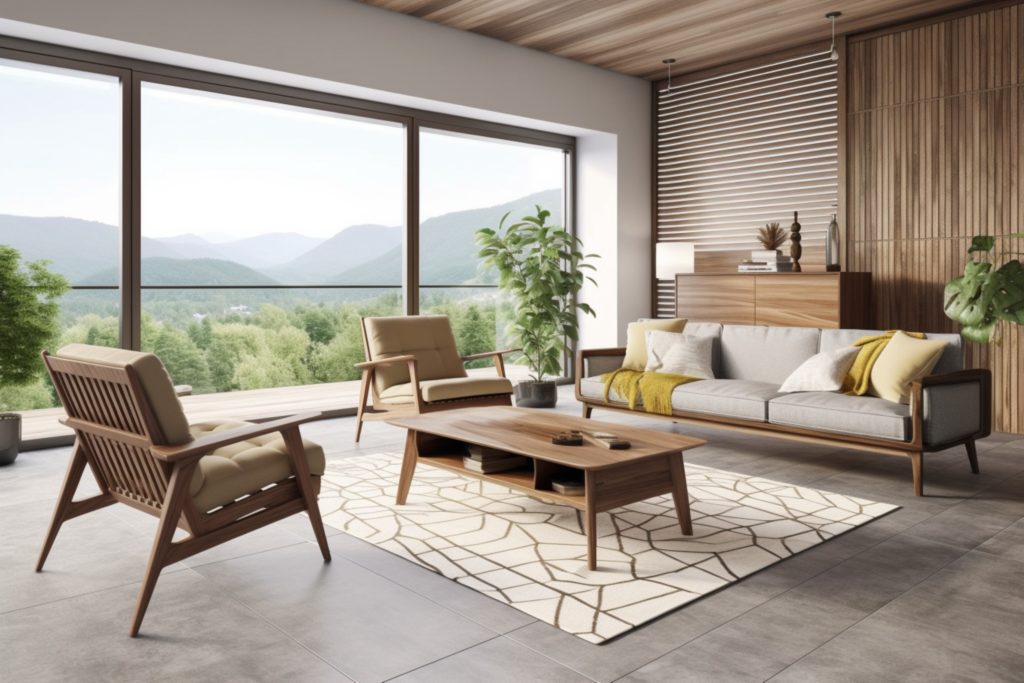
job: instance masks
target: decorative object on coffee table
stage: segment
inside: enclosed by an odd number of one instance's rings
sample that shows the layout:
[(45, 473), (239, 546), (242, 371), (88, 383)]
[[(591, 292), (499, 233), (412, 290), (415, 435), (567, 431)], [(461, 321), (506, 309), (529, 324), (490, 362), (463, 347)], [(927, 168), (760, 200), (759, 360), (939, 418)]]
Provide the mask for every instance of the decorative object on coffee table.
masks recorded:
[(555, 406), (557, 399), (556, 384), (544, 379), (561, 373), (561, 360), (568, 343), (578, 339), (578, 311), (594, 317), (595, 313), (589, 305), (576, 301), (586, 278), (596, 285), (596, 281), (584, 275), (585, 270), (596, 270), (589, 260), (597, 258), (597, 254), (583, 254), (580, 240), (559, 226), (546, 224), (550, 212), (537, 205), (535, 216), (525, 216), (518, 222), (505, 226), (509, 213), (502, 217), (496, 229), (482, 228), (475, 233), (484, 267), (498, 270), (500, 288), (514, 298), (514, 312), (511, 329), (532, 373), (531, 381), (520, 381), (515, 387), (516, 403), (522, 407), (546, 408)]
[[(44, 368), (39, 355), (46, 347), (55, 344), (60, 332), (58, 299), (70, 288), (64, 276), (48, 271), (45, 260), (22, 263), (20, 253), (9, 246), (0, 245), (0, 386), (17, 388), (32, 384), (43, 374)], [(0, 465), (11, 465), (17, 458), (20, 445), (21, 427), (20, 413), (0, 413)], [(20, 405), (7, 405), (0, 397), (0, 410), (25, 408)]]
[(801, 236), (801, 226), (798, 220), (798, 212), (794, 210), (794, 221), (790, 228), (790, 253), (792, 260), (792, 272), (801, 272), (802, 268), (799, 262), (802, 255)]
[(827, 228), (825, 250), (825, 255), (826, 271), (833, 272), (840, 270), (840, 256), (839, 229), (837, 219), (837, 214), (833, 213), (829, 224)]
[[(682, 452), (703, 445), (704, 440), (669, 433), (597, 422), (555, 413), (548, 414), (512, 407), (487, 408), (468, 408), (390, 420), (390, 424), (408, 429), (403, 462), (396, 497), (398, 506), (406, 503), (418, 461), (496, 483), (554, 503), (572, 506), (584, 513), (588, 545), (587, 560), (589, 570), (596, 569), (597, 513), (667, 493), (673, 494), (679, 526), (683, 535), (693, 535)], [(464, 455), (467, 445), (514, 453), (532, 461), (530, 468), (489, 474), (465, 468)], [(552, 436), (574, 430), (586, 433), (596, 429), (603, 431), (615, 430), (622, 440), (633, 443), (629, 450), (612, 452), (606, 447), (587, 444), (570, 448), (551, 444)], [(552, 480), (567, 475), (578, 476), (582, 473), (586, 495), (562, 495), (552, 490)]]

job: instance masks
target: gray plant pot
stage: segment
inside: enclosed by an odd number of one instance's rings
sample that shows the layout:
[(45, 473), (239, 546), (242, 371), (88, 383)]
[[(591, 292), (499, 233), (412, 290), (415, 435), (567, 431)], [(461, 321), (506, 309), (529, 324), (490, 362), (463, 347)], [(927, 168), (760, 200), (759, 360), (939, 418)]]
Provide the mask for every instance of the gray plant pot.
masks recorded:
[(0, 413), (0, 466), (14, 463), (18, 455), (21, 436), (21, 415), (14, 413)]
[(520, 407), (533, 408), (552, 408), (556, 406), (557, 400), (557, 384), (552, 381), (520, 381), (515, 387), (516, 406)]

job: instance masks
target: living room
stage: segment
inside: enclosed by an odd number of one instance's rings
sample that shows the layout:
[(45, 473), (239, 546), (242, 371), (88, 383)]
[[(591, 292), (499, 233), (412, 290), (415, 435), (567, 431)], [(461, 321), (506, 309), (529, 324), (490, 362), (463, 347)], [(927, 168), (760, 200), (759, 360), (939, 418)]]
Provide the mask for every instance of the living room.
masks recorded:
[(4, 680), (595, 680), (1020, 680), (1024, 607), (1024, 413), (1023, 409), (1024, 239), (1024, 5), (1018, 0), (597, 2), (157, 0), (0, 1), (0, 309), (0, 472), (3, 579), (0, 604)]

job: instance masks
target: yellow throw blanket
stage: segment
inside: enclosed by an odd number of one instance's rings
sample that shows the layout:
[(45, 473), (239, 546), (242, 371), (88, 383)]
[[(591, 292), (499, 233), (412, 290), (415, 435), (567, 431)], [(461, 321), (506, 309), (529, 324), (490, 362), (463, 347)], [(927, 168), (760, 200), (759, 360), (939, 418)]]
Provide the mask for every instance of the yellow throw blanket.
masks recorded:
[(666, 415), (672, 415), (671, 394), (678, 385), (700, 380), (697, 378), (679, 375), (619, 369), (601, 376), (604, 386), (604, 401), (610, 401), (609, 394), (613, 390), (626, 399), (630, 409), (636, 409), (638, 401), (642, 396), (645, 412)]
[[(844, 393), (852, 395), (863, 395), (867, 393), (870, 385), (870, 376), (876, 361), (897, 331), (898, 330), (889, 330), (882, 334), (862, 337), (852, 345), (861, 348), (845, 379), (841, 389)], [(922, 332), (904, 332), (909, 336), (920, 339), (926, 337)]]

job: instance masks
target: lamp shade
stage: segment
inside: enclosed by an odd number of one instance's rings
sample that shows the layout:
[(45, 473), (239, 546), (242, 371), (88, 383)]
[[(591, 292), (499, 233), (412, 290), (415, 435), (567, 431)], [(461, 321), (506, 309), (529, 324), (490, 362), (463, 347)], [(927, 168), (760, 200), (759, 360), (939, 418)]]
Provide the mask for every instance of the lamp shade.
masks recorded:
[(673, 280), (678, 273), (694, 273), (694, 244), (685, 242), (657, 242), (656, 247), (655, 261), (656, 279), (661, 280)]

